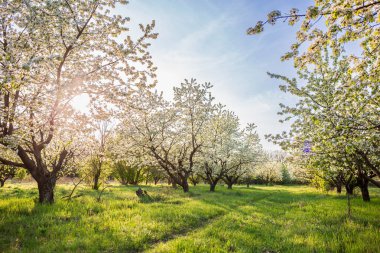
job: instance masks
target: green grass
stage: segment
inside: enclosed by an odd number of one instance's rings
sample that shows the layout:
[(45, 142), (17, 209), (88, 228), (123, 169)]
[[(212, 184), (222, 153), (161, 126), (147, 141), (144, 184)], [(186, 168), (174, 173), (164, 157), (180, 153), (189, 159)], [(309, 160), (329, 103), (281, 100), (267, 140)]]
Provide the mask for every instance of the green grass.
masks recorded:
[(370, 189), (372, 199), (370, 203), (365, 203), (357, 196), (352, 201), (352, 219), (346, 219), (347, 202), (345, 197), (331, 193), (327, 195), (305, 186), (256, 186), (251, 188), (237, 187), (231, 191), (219, 186), (215, 193), (208, 192), (208, 186), (199, 186), (191, 188), (188, 194), (163, 186), (143, 186), (152, 196), (152, 201), (140, 201), (135, 194), (136, 187), (114, 186), (106, 190), (100, 203), (96, 202), (97, 193), (89, 189), (80, 189), (77, 193), (85, 194), (69, 202), (60, 198), (69, 192), (70, 186), (59, 185), (56, 191), (56, 203), (52, 205), (40, 205), (35, 203), (37, 192), (34, 185), (20, 184), (9, 184), (0, 190), (0, 252), (193, 252), (380, 252), (380, 189)]

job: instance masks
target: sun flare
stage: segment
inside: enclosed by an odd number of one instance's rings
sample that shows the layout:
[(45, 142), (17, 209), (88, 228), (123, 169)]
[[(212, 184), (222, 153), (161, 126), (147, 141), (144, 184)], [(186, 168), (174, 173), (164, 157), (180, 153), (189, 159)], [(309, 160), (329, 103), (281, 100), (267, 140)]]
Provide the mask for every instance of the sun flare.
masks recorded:
[(76, 111), (80, 112), (85, 113), (89, 111), (89, 105), (90, 99), (88, 95), (86, 94), (82, 94), (75, 96), (71, 101), (71, 105)]

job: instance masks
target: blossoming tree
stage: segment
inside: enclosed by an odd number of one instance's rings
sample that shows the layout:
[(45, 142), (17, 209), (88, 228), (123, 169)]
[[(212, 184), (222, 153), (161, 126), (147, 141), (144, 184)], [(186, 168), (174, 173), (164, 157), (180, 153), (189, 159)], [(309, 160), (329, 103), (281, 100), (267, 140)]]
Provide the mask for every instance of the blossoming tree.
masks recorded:
[[(17, 159), (9, 160), (0, 153), (0, 162), (6, 165), (19, 167), (27, 169), (38, 184), (40, 203), (50, 203), (54, 202), (54, 189), (57, 176), (64, 168), (70, 153), (70, 141), (68, 137), (76, 138), (76, 134), (66, 134), (76, 128), (67, 126), (77, 124), (80, 118), (72, 110), (70, 102), (77, 95), (87, 93), (93, 101), (107, 100), (109, 104), (119, 97), (148, 84), (155, 77), (154, 68), (148, 50), (149, 44), (147, 40), (156, 38), (157, 34), (152, 32), (155, 23), (141, 27), (142, 33), (141, 37), (134, 39), (126, 35), (129, 18), (110, 14), (115, 5), (128, 3), (123, 0), (76, 1), (72, 0), (60, 1), (9, 1), (1, 3), (0, 36), (0, 75), (1, 79), (0, 94), (0, 144), (17, 154)], [(65, 141), (59, 141), (62, 136)], [(51, 154), (48, 160), (47, 153)]]

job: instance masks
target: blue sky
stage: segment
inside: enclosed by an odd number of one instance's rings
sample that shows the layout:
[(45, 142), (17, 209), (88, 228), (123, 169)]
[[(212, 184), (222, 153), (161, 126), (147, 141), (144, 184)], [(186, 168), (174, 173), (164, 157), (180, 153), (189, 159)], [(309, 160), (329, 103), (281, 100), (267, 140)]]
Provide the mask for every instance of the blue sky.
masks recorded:
[(265, 18), (268, 12), (278, 9), (285, 12), (295, 7), (302, 11), (306, 9), (312, 2), (308, 0), (294, 0), (290, 1), (278, 0), (162, 0), (130, 0), (129, 4), (116, 11), (131, 18), (131, 27), (132, 33), (136, 32), (138, 23), (148, 23), (154, 19), (159, 37), (152, 44), (151, 51), (154, 63), (158, 66), (158, 90), (162, 90), (169, 99), (172, 95), (172, 87), (178, 85), (185, 79), (195, 78), (200, 82), (210, 82), (214, 85), (213, 94), (217, 101), (223, 103), (240, 117), (242, 123), (254, 122), (257, 126), (265, 149), (271, 150), (279, 148), (264, 140), (264, 134), (273, 133), (280, 133), (289, 127), (278, 122), (279, 118), (277, 114), (280, 102), (287, 104), (294, 102), (294, 98), (288, 96), (279, 91), (278, 86), (279, 82), (268, 77), (266, 71), (294, 76), (293, 62), (280, 62), (280, 57), (288, 50), (295, 37), (297, 26), (292, 27), (280, 22), (274, 26), (267, 26), (265, 32), (256, 36), (247, 36), (245, 32), (248, 27)]

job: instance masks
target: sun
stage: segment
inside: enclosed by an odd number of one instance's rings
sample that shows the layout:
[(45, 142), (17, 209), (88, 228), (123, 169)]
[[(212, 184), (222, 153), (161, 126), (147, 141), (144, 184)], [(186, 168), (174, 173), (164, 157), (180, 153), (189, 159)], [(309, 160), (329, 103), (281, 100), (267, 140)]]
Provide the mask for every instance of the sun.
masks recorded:
[(80, 112), (85, 113), (89, 112), (89, 105), (90, 99), (88, 95), (86, 94), (81, 94), (76, 96), (71, 100), (70, 104), (76, 111)]

